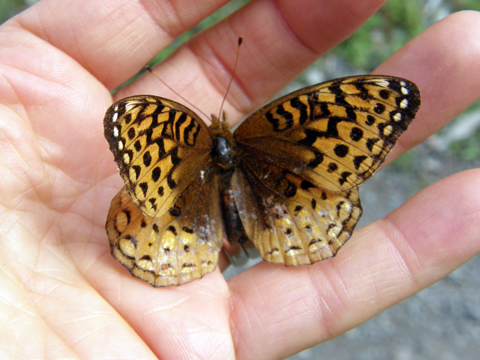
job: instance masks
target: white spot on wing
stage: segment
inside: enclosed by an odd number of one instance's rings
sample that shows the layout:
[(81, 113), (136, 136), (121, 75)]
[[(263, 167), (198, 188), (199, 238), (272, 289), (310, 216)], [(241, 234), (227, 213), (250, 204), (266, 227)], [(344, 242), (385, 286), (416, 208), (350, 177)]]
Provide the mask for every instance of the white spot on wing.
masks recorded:
[(125, 104), (125, 112), (128, 112), (132, 110), (135, 106), (135, 104), (127, 104), (129, 103)]
[(392, 132), (393, 129), (392, 126), (388, 125), (390, 126), (386, 126), (383, 130), (383, 135), (385, 136), (389, 136)]
[(404, 109), (408, 107), (408, 101), (407, 99), (403, 99), (400, 104), (400, 106), (403, 110)]
[(378, 80), (377, 82), (376, 80), (376, 84), (379, 86), (383, 87), (387, 87), (389, 86), (389, 82), (385, 80)]

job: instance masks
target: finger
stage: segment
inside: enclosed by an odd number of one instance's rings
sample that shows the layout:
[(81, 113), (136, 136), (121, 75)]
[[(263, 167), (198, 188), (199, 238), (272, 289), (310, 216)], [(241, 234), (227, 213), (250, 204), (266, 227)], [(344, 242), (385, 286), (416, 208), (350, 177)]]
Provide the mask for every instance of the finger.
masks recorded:
[(262, 263), (231, 279), (229, 283), (233, 293), (231, 307), (234, 311), (232, 322), (237, 341), (238, 358), (281, 358), (332, 338), (355, 327), (384, 310), (439, 280), (463, 264), (480, 251), (478, 219), (480, 215), (480, 170), (470, 170), (450, 177), (424, 190), (386, 218), (358, 230), (336, 258), (307, 267), (290, 268)]
[(159, 359), (197, 358), (214, 359), (228, 359), (232, 358), (233, 347), (230, 330), (229, 314), (230, 310), (226, 299), (228, 295), (228, 288), (223, 277), (218, 269), (207, 275), (199, 281), (194, 281), (178, 287), (154, 288), (149, 284), (132, 277), (120, 264), (113, 259), (108, 251), (104, 251), (102, 259), (89, 268), (88, 277), (105, 298), (132, 327)]
[(452, 15), (437, 23), (403, 47), (379, 67), (373, 73), (394, 75), (406, 78), (416, 83), (421, 91), (421, 106), (416, 118), (406, 133), (402, 136), (389, 156), (388, 161), (392, 160), (420, 143), (442, 128), (480, 98), (480, 31), (480, 12), (464, 11)]
[(383, 3), (383, 1), (362, 2), (347, 0), (333, 2), (321, 0), (306, 0), (293, 2), (288, 0), (273, 1), (269, 0), (259, 0), (252, 2), (217, 26), (213, 27), (197, 38), (190, 42), (189, 47), (199, 60), (199, 65), (211, 88), (210, 93), (215, 94), (215, 103), (222, 97), (231, 74), (236, 43), (232, 40), (240, 35), (244, 35), (244, 44), (241, 52), (233, 86), (227, 99), (233, 108), (235, 122), (245, 115), (264, 103), (296, 77), (302, 71), (319, 57), (355, 32)]
[[(242, 34), (249, 39), (249, 59), (245, 61), (245, 68), (238, 78), (242, 80), (241, 86), (250, 98), (256, 99), (256, 94), (260, 92), (264, 98), (270, 97), (272, 88), (278, 91), (278, 81), (273, 76), (291, 79), (309, 62), (350, 35), (383, 4), (384, 0), (373, 0), (366, 2), (347, 0), (332, 2), (324, 0), (289, 1), (255, 0), (234, 15), (200, 36), (191, 44), (189, 52), (199, 58), (199, 65), (212, 82), (220, 73), (220, 86), (222, 94), (231, 69), (231, 59), (234, 52), (224, 51), (233, 48), (237, 37)], [(145, 2), (113, 1), (100, 3), (92, 0), (84, 1), (44, 0), (17, 18), (19, 24), (34, 34), (46, 40), (75, 59), (110, 88), (114, 88), (135, 74), (142, 66), (180, 34), (223, 5), (227, 1), (199, 1), (187, 0), (174, 2), (158, 1)], [(264, 90), (264, 79), (274, 83)], [(193, 59), (183, 52), (181, 58), (188, 61)]]
[[(231, 75), (235, 54), (236, 41), (239, 35), (243, 35), (245, 40), (241, 50), (240, 63), (237, 69), (235, 84), (228, 99), (237, 107), (237, 113), (248, 113), (278, 91), (302, 70), (322, 54), (346, 38), (368, 19), (382, 4), (384, 0), (378, 0), (360, 3), (352, 0), (343, 0), (341, 4), (315, 0), (307, 0), (295, 2), (287, 1), (256, 0), (250, 3), (227, 19), (210, 28), (188, 43), (175, 53), (156, 70), (168, 84), (175, 84), (174, 89), (208, 113), (213, 110), (218, 111), (219, 104)], [(158, 93), (165, 96), (166, 90), (151, 75), (146, 77), (118, 94), (116, 98), (142, 93)], [(125, 81), (125, 69), (108, 63), (108, 71), (116, 71), (121, 80)], [(123, 46), (120, 57), (117, 52), (115, 56), (130, 64), (129, 54)], [(149, 40), (149, 48), (159, 50), (158, 41)], [(131, 28), (139, 42), (145, 35)], [(150, 59), (150, 55), (144, 57), (144, 62)], [(134, 71), (139, 69), (138, 61)], [(349, 8), (348, 12), (339, 9)]]
[[(227, 109), (231, 119), (238, 121), (240, 117), (250, 112), (282, 88), (302, 70), (325, 52), (343, 40), (356, 30), (384, 2), (375, 0), (367, 4), (351, 1), (335, 2), (306, 0), (302, 2), (258, 0), (250, 3), (224, 21), (201, 34), (163, 63), (158, 70), (159, 74), (167, 83), (174, 84), (178, 93), (191, 95), (189, 99), (207, 113), (216, 111), (227, 86), (234, 62), (236, 39), (239, 35), (243, 35), (244, 39), (235, 76), (235, 82), (227, 99), (234, 106)], [(148, 77), (117, 95), (121, 97), (147, 89), (159, 89), (156, 80)], [(350, 8), (349, 12), (345, 14), (343, 8)], [(188, 78), (178, 74), (189, 74)], [(161, 90), (152, 90), (164, 94)], [(198, 78), (195, 74), (203, 75)]]
[(180, 1), (128, 1), (120, 0), (112, 1), (80, 0), (43, 0), (18, 16), (14, 20), (23, 28), (54, 46), (74, 59), (109, 88), (113, 89), (134, 75), (151, 59), (179, 35), (193, 26), (227, 2), (227, 0), (201, 1), (186, 0)]
[[(83, 266), (87, 267), (92, 260), (89, 255), (99, 247), (95, 245), (85, 246), (84, 241), (93, 234), (87, 225), (72, 214), (49, 213), (45, 208), (31, 206), (26, 210), (12, 209), (2, 203), (0, 234), (0, 257), (0, 286), (1, 298), (0, 315), (3, 323), (0, 329), (0, 359), (38, 359), (40, 353), (42, 358), (81, 359), (91, 358), (92, 348), (97, 358), (129, 359), (154, 359), (150, 350), (146, 348), (142, 340), (107, 302), (85, 282), (83, 276), (71, 259), (71, 254), (75, 251)], [(62, 230), (52, 224), (67, 221), (80, 235), (62, 238)], [(31, 200), (26, 196), (17, 195), (21, 202), (26, 202), (30, 205)], [(40, 211), (44, 216), (36, 216)], [(25, 193), (33, 192), (29, 188)]]

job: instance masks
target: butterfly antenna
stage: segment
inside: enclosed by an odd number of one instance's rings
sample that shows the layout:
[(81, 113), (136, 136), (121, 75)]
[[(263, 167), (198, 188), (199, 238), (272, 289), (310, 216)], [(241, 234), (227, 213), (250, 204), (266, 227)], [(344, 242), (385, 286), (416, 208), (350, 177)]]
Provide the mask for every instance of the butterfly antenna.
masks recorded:
[(207, 115), (201, 110), (196, 106), (189, 101), (181, 95), (178, 93), (172, 88), (155, 73), (151, 67), (147, 65), (145, 68), (148, 71), (153, 75), (171, 91), (192, 107), (194, 108), (200, 113), (205, 116), (205, 118), (209, 119), (211, 118)]
[(221, 115), (225, 101), (230, 89), (235, 74), (238, 61), (240, 48), (242, 44), (243, 40), (243, 36), (238, 37), (238, 42), (236, 56), (234, 66), (230, 80), (225, 94), (221, 104), (219, 112), (218, 119), (221, 119), (222, 117)]

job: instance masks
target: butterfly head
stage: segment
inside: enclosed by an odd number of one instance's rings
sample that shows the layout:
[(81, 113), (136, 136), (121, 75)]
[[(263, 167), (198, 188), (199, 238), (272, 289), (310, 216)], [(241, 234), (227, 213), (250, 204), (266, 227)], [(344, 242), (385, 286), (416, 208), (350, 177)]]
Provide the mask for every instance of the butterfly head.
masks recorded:
[(211, 131), (214, 135), (217, 132), (221, 132), (226, 131), (230, 132), (230, 127), (226, 119), (226, 114), (224, 110), (222, 113), (222, 120), (220, 121), (219, 117), (214, 114), (211, 114), (211, 120), (212, 124), (210, 126)]

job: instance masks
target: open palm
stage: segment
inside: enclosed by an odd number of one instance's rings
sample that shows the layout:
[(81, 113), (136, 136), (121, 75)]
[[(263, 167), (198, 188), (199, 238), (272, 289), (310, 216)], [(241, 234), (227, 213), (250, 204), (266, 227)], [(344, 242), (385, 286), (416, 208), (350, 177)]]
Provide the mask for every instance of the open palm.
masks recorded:
[[(102, 122), (105, 110), (114, 101), (132, 94), (155, 94), (175, 98), (151, 76), (144, 76), (112, 97), (109, 91), (128, 79), (177, 36), (223, 5), (227, 1), (142, 1), (44, 0), (0, 27), (0, 301), (0, 358), (25, 358), (246, 359), (281, 358), (341, 334), (418, 291), (434, 283), (474, 256), (480, 249), (480, 169), (460, 173), (428, 187), (384, 219), (358, 230), (336, 258), (309, 266), (294, 268), (262, 263), (226, 282), (218, 269), (201, 280), (181, 286), (157, 289), (131, 276), (110, 255), (104, 225), (112, 197), (123, 185), (103, 135)], [(382, 1), (254, 0), (237, 13), (194, 38), (156, 69), (162, 78), (206, 113), (217, 112), (231, 73), (237, 37), (242, 34), (246, 40), (226, 109), (232, 124), (262, 104), (313, 61), (354, 32), (382, 5)], [(421, 34), (386, 61), (376, 72), (414, 80), (422, 92), (422, 106), (416, 119), (389, 157), (390, 161), (429, 137), (480, 97), (480, 13), (466, 12), (452, 15)]]

